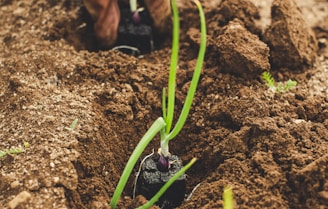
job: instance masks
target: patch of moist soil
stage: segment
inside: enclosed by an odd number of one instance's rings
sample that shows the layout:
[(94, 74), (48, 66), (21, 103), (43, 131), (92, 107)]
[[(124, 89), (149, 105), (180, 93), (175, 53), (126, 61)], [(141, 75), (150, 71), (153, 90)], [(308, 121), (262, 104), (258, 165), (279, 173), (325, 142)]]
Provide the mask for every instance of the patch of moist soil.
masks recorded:
[[(13, 1), (8, 0), (0, 2), (0, 131), (0, 150), (16, 147), (24, 148), (26, 152), (19, 154), (9, 154), (0, 159), (0, 208), (110, 208), (108, 204), (129, 156), (141, 137), (156, 118), (161, 115), (161, 91), (167, 84), (170, 48), (169, 38), (160, 49), (138, 58), (115, 51), (96, 51), (92, 48), (94, 40), (90, 23), (80, 2), (63, 0)], [(229, 185), (233, 187), (236, 208), (325, 208), (328, 204), (328, 114), (327, 97), (328, 76), (327, 23), (324, 19), (328, 9), (328, 2), (316, 0), (306, 1), (296, 1), (302, 12), (298, 18), (304, 18), (315, 31), (320, 49), (314, 64), (298, 70), (276, 68), (271, 72), (278, 82), (290, 79), (298, 81), (297, 88), (283, 94), (275, 94), (269, 91), (260, 78), (261, 72), (273, 65), (269, 55), (270, 45), (261, 37), (269, 22), (271, 1), (251, 0), (257, 7), (233, 7), (237, 1), (202, 1), (206, 11), (208, 30), (208, 48), (203, 72), (190, 116), (184, 129), (170, 145), (170, 151), (186, 163), (194, 156), (199, 160), (187, 173), (187, 194), (199, 184), (189, 200), (185, 200), (179, 209), (202, 208), (221, 208), (223, 187)], [(199, 26), (196, 6), (186, 1), (180, 1), (181, 25), (181, 47), (177, 86), (177, 105), (178, 111), (182, 106), (196, 60), (199, 41), (197, 33)], [(146, 201), (141, 195), (131, 200), (133, 175), (117, 208), (135, 208)], [(143, 156), (158, 148), (158, 137), (149, 146)], [(67, 129), (77, 117), (78, 123), (74, 130)], [(235, 11), (236, 16), (224, 18), (227, 11)], [(246, 39), (259, 46), (247, 54), (247, 49), (254, 48)], [(233, 40), (235, 29), (242, 31)], [(24, 142), (30, 143), (28, 148), (23, 147)], [(292, 0), (279, 1), (289, 4)]]

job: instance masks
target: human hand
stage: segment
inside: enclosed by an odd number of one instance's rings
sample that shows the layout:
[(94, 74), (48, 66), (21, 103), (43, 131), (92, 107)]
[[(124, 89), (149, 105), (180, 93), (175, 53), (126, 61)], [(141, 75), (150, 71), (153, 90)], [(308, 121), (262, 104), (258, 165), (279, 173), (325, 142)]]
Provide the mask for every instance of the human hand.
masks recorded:
[[(99, 43), (100, 43), (101, 47), (109, 47), (113, 45), (117, 39), (119, 23), (120, 21), (120, 12), (117, 0), (84, 0), (84, 4), (86, 8), (94, 20), (94, 30)], [(144, 3), (150, 14), (153, 20), (154, 27), (157, 32), (161, 33), (165, 32), (168, 24), (167, 23), (171, 14), (170, 0), (144, 0)]]
[(88, 11), (94, 20), (94, 30), (97, 38), (101, 46), (106, 47), (110, 46), (114, 44), (117, 38), (117, 34), (120, 17), (120, 11), (118, 5), (117, 0), (83, 0), (85, 6)]

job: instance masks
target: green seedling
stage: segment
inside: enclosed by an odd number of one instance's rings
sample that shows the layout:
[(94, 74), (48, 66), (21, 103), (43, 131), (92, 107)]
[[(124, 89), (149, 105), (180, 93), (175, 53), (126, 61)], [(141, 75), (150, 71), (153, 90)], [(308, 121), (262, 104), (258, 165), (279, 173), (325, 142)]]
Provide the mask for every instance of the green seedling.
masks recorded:
[(265, 80), (266, 84), (270, 89), (275, 90), (276, 86), (275, 88), (275, 81), (274, 79), (269, 72), (263, 72), (262, 74), (262, 78)]
[(6, 156), (8, 154), (19, 154), (24, 152), (26, 151), (22, 148), (18, 147), (16, 147), (12, 148), (3, 150), (0, 151), (0, 158)]
[(24, 142), (23, 144), (24, 148), (29, 148), (30, 145), (29, 142), (25, 141)]
[(0, 150), (0, 158), (5, 156), (6, 154), (7, 156), (7, 152), (4, 150)]
[(65, 127), (65, 129), (69, 131), (73, 131), (75, 129), (78, 122), (78, 119), (77, 118), (72, 122), (70, 127)]
[[(179, 18), (178, 9), (175, 0), (171, 0), (173, 19), (173, 35), (172, 48), (171, 61), (169, 75), (168, 88), (166, 97), (166, 89), (163, 89), (162, 103), (163, 117), (159, 117), (151, 126), (142, 138), (132, 153), (130, 157), (119, 181), (110, 203), (110, 206), (114, 209), (116, 208), (117, 204), (130, 175), (136, 163), (144, 150), (151, 140), (160, 132), (160, 148), (158, 152), (160, 156), (160, 162), (164, 168), (168, 168), (170, 165), (167, 158), (170, 156), (168, 142), (176, 137), (183, 127), (185, 123), (191, 107), (200, 76), (204, 59), (206, 48), (206, 28), (204, 12), (200, 3), (198, 0), (194, 0), (199, 12), (201, 28), (201, 41), (197, 61), (194, 72), (186, 98), (184, 104), (177, 122), (172, 130), (172, 125), (174, 113), (175, 99), (176, 71), (178, 62), (179, 40)], [(153, 198), (156, 198), (145, 205), (143, 208), (147, 208), (155, 202), (177, 178), (181, 175), (194, 163), (196, 159), (192, 159), (186, 166), (166, 183)], [(135, 2), (135, 0), (131, 0), (131, 2)]]
[(228, 186), (224, 188), (223, 195), (223, 209), (233, 209), (233, 194), (232, 187)]
[(286, 92), (295, 87), (296, 87), (297, 83), (298, 82), (290, 79), (286, 82), (285, 83), (281, 83), (279, 82), (277, 86), (277, 91), (281, 93), (282, 93)]
[(135, 12), (137, 9), (137, 0), (130, 0), (129, 3), (130, 7), (130, 11), (133, 12)]
[(271, 90), (274, 92), (283, 93), (288, 91), (293, 88), (297, 85), (297, 82), (295, 81), (290, 79), (286, 82), (285, 83), (279, 82), (277, 84), (272, 76), (269, 72), (263, 72), (262, 74), (262, 78), (265, 80), (266, 84), (269, 88)]

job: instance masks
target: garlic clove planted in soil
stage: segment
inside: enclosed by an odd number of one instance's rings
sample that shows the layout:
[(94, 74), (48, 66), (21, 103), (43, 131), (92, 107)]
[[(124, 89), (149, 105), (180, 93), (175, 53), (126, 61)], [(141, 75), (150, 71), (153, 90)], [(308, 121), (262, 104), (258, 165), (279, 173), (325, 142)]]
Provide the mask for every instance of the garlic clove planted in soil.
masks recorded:
[(170, 165), (169, 158), (170, 157), (166, 157), (162, 155), (160, 155), (158, 161), (157, 166), (158, 170), (164, 172), (168, 172), (169, 170)]

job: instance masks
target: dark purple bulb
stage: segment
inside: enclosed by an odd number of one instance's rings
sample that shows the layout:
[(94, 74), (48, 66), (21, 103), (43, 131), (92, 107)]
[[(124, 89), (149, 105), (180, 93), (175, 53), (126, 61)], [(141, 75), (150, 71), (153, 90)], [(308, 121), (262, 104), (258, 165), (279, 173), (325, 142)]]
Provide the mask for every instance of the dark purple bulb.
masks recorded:
[(158, 170), (164, 172), (168, 172), (169, 170), (169, 158), (167, 157), (162, 156), (164, 155), (160, 155), (160, 157), (158, 161), (157, 166)]
[(141, 22), (141, 18), (139, 14), (139, 11), (137, 10), (132, 13), (132, 17), (130, 18), (132, 18), (132, 22), (135, 24), (139, 24)]

